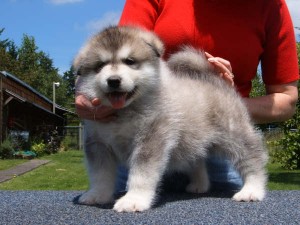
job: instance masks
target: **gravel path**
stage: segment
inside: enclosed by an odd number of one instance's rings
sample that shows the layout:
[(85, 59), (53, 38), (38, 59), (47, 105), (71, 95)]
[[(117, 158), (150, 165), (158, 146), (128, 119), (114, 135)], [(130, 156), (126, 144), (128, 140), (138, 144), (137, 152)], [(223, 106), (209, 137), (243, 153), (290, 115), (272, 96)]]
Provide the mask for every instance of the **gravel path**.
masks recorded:
[(118, 213), (113, 211), (110, 206), (103, 207), (97, 206), (87, 206), (75, 204), (73, 200), (83, 192), (76, 191), (0, 191), (0, 224), (53, 224), (57, 225), (62, 224), (169, 224), (256, 224), (286, 224), (291, 225), (296, 224), (300, 224), (300, 191), (270, 191), (266, 199), (262, 202), (240, 203), (232, 201), (228, 194), (223, 193), (203, 195), (202, 196), (179, 193), (167, 194), (161, 197), (156, 206), (151, 210), (141, 213)]

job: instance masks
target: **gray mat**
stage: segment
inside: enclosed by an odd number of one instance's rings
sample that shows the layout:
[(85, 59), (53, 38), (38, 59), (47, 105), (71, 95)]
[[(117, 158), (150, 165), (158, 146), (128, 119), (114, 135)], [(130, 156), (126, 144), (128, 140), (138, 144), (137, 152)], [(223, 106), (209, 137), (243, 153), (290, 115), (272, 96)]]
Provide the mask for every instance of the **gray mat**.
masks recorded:
[(266, 199), (262, 202), (253, 202), (249, 203), (241, 202), (235, 202), (231, 200), (229, 194), (223, 193), (212, 193), (204, 195), (194, 195), (182, 193), (170, 193), (162, 195), (154, 208), (145, 212), (139, 213), (119, 213), (115, 212), (111, 209), (112, 205), (102, 206), (86, 206), (76, 204), (76, 198), (83, 192), (73, 191), (0, 191), (0, 224), (74, 224), (275, 224), (300, 224), (300, 191), (270, 191)]

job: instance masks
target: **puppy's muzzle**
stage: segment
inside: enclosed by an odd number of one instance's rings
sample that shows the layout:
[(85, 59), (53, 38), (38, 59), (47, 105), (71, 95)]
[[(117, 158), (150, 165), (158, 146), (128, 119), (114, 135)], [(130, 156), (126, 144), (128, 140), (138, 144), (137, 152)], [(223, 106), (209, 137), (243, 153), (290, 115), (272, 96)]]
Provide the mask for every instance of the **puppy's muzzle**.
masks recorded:
[(120, 76), (115, 75), (110, 77), (107, 80), (107, 84), (109, 88), (116, 89), (120, 88), (122, 79), (121, 78)]

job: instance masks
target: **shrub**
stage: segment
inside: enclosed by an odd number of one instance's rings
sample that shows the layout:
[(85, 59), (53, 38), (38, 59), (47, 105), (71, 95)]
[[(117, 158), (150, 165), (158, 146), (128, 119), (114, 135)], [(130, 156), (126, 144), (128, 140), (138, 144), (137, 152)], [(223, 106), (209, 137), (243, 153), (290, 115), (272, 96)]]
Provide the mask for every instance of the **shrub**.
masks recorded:
[[(300, 101), (298, 100), (296, 112), (292, 119), (289, 120), (284, 123), (283, 124), (282, 129), (284, 133), (284, 137), (281, 139), (277, 141), (275, 141), (275, 144), (280, 147), (275, 150), (273, 156), (275, 160), (276, 161), (280, 163), (284, 168), (292, 170), (300, 168)], [(300, 91), (300, 86), (298, 86), (298, 91)]]
[(63, 139), (61, 143), (61, 149), (62, 151), (73, 150), (78, 150), (78, 144), (76, 139), (75, 141), (75, 137), (70, 136), (66, 135)]
[(7, 140), (4, 140), (0, 147), (0, 158), (5, 159), (12, 158), (14, 154), (14, 150), (11, 142), (9, 139), (5, 139)]
[(58, 152), (60, 148), (61, 138), (59, 136), (57, 131), (55, 130), (50, 133), (49, 141), (48, 139), (46, 143), (47, 146), (46, 151), (49, 154), (53, 154)]
[(271, 155), (273, 157), (274, 161), (278, 162), (281, 164), (283, 168), (291, 170), (298, 169), (300, 168), (300, 133), (299, 128), (298, 130), (292, 131), (287, 132), (283, 138), (279, 140), (274, 142), (274, 145), (277, 146)]
[(36, 152), (37, 156), (41, 156), (46, 154), (46, 144), (45, 144), (42, 142), (38, 143), (34, 143), (31, 147), (31, 149), (35, 154)]

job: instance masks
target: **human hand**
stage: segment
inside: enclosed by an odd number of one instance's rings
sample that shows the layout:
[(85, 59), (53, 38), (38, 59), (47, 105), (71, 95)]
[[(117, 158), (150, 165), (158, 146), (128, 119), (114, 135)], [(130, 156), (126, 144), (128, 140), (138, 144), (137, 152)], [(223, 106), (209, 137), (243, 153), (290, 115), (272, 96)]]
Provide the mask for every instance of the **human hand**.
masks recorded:
[(224, 79), (230, 86), (234, 86), (234, 76), (232, 72), (232, 68), (230, 62), (224, 59), (219, 57), (215, 57), (210, 54), (206, 52), (205, 51), (205, 56), (206, 56), (208, 60), (214, 67), (219, 73), (220, 77)]
[(104, 122), (108, 122), (112, 121), (117, 118), (115, 114), (114, 115), (115, 110), (110, 107), (101, 105), (101, 100), (97, 98), (92, 99), (91, 101), (81, 94), (76, 94), (75, 100), (75, 104), (76, 112), (80, 118)]

